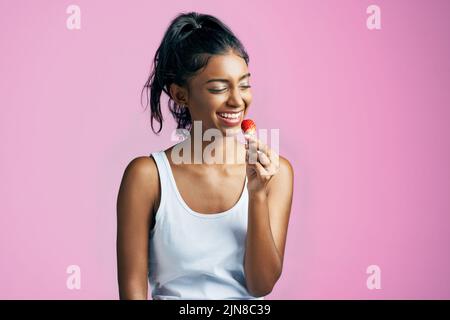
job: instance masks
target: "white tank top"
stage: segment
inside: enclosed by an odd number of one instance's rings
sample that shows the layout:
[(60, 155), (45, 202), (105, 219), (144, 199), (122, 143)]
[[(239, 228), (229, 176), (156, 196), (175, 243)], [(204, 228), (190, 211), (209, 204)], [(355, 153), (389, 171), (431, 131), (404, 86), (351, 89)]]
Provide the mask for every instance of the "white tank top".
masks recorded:
[(193, 211), (185, 202), (178, 190), (171, 168), (170, 164), (164, 151), (158, 151), (151, 154), (156, 162), (160, 178), (161, 192), (160, 204), (155, 217), (154, 227), (150, 230), (149, 241), (149, 272), (148, 277), (152, 290), (152, 298), (156, 300), (175, 299), (196, 299), (200, 300), (215, 299), (254, 299), (263, 300), (265, 297), (254, 297), (246, 290), (244, 268), (245, 243), (247, 228), (248, 201), (247, 176), (239, 201), (231, 208), (223, 212), (212, 214), (206, 214)]

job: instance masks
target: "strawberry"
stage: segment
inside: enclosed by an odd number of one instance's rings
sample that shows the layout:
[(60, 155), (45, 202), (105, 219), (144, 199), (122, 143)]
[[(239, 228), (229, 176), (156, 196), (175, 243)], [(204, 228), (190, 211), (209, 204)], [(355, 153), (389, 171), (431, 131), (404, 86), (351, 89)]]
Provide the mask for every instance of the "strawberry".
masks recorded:
[(241, 128), (245, 135), (246, 134), (254, 134), (256, 130), (256, 126), (253, 120), (249, 119), (244, 119), (241, 124)]

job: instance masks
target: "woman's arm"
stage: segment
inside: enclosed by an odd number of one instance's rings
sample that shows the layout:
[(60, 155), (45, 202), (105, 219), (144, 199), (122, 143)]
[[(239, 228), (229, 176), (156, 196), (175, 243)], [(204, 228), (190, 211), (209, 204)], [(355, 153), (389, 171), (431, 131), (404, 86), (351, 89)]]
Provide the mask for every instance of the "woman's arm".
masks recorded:
[(281, 275), (282, 271), (286, 239), (293, 194), (293, 170), (291, 165), (288, 160), (280, 156), (279, 159), (279, 168), (276, 174), (272, 176), (267, 184), (266, 192), (256, 191), (249, 191), (249, 205), (245, 260), (244, 262), (247, 287), (250, 293), (255, 296), (265, 296), (271, 292), (275, 284)]
[(117, 256), (118, 278), (119, 291), (120, 299), (147, 299), (148, 287), (148, 245), (149, 227), (153, 220), (152, 214), (156, 196), (155, 195), (159, 184), (156, 165), (151, 157), (138, 157), (131, 161), (125, 170), (120, 187), (117, 200)]

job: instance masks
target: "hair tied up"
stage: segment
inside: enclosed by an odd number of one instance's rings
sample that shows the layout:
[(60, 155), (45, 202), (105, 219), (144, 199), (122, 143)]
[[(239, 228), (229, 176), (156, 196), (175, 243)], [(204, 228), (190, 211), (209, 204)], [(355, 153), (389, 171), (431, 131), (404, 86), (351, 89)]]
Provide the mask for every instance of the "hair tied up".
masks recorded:
[[(141, 92), (141, 105), (144, 94), (146, 99), (145, 107), (150, 106), (150, 122), (153, 133), (158, 134), (162, 130), (163, 116), (161, 108), (161, 96), (164, 92), (169, 98), (167, 104), (169, 110), (177, 124), (177, 129), (191, 129), (193, 123), (189, 109), (186, 104), (178, 103), (171, 97), (170, 90), (172, 83), (185, 88), (191, 90), (189, 82), (191, 78), (195, 76), (207, 65), (210, 58), (215, 55), (227, 54), (231, 51), (244, 59), (248, 66), (249, 56), (241, 42), (226, 24), (213, 16), (196, 12), (179, 13), (171, 22), (153, 58), (153, 65), (149, 76)], [(154, 126), (154, 120), (159, 126), (157, 131)], [(194, 31), (202, 28), (201, 32)]]

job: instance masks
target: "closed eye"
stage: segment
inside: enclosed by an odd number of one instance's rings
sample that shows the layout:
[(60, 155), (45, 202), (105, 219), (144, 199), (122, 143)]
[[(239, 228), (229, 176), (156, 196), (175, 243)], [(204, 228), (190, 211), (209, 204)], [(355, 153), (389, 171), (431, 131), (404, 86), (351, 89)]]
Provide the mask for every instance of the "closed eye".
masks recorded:
[[(215, 93), (220, 93), (224, 92), (227, 88), (222, 88), (224, 89), (209, 89), (210, 92)], [(251, 86), (249, 85), (245, 85), (247, 86), (241, 86), (241, 88), (246, 89), (251, 88)]]

